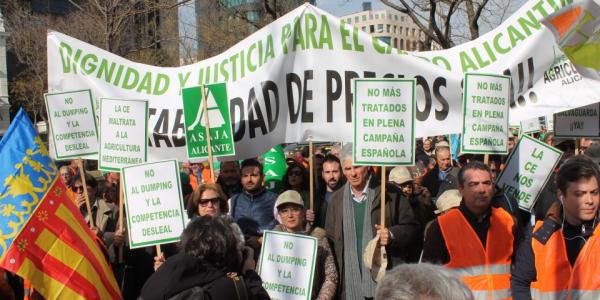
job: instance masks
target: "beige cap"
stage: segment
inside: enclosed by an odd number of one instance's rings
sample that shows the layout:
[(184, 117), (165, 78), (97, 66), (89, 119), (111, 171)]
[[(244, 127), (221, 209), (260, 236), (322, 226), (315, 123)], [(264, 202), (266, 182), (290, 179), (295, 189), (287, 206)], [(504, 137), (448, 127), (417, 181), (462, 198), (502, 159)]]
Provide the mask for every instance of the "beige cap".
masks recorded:
[(297, 191), (293, 190), (288, 190), (279, 195), (276, 201), (275, 206), (277, 208), (282, 205), (284, 204), (291, 203), (299, 205), (303, 207), (304, 207), (304, 202), (301, 196)]
[(377, 283), (382, 280), (385, 275), (388, 263), (386, 250), (384, 246), (379, 245), (379, 235), (376, 235), (367, 245), (363, 253), (363, 260), (365, 267), (369, 269), (372, 277)]
[(437, 209), (434, 214), (439, 214), (448, 210), (455, 207), (459, 206), (462, 200), (462, 196), (459, 191), (460, 190), (455, 189), (451, 189), (443, 192), (437, 199), (436, 204)]
[(397, 184), (402, 184), (410, 181), (414, 181), (414, 180), (411, 173), (408, 169), (407, 167), (394, 167), (390, 172), (389, 177), (389, 181), (393, 182)]
[(448, 142), (446, 141), (441, 141), (437, 143), (436, 143), (435, 147), (436, 149), (439, 148), (443, 147), (450, 148), (450, 146)]

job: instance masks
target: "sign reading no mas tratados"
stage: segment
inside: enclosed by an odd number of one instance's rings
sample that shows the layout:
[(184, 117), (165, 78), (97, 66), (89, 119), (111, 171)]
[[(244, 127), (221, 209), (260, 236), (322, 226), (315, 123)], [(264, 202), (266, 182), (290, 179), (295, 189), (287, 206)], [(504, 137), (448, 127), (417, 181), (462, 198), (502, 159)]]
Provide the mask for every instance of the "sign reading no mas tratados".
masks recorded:
[(185, 221), (178, 165), (176, 159), (167, 161), (155, 162), (122, 168), (123, 182), (123, 189), (125, 193), (128, 231), (131, 248), (154, 245), (178, 241), (185, 226)]
[(498, 75), (484, 74), (466, 73), (465, 76), (463, 110), (463, 142), (461, 148), (461, 153), (477, 153), (504, 154), (508, 153), (507, 141), (508, 139), (509, 119), (508, 119), (510, 95), (511, 91), (510, 86), (511, 82), (510, 77)]
[(100, 102), (100, 140), (99, 163), (99, 169), (103, 171), (120, 171), (122, 167), (144, 163), (147, 159), (147, 132), (148, 110), (148, 102), (144, 100), (126, 100), (101, 98)]
[(518, 200), (519, 208), (530, 212), (540, 193), (552, 173), (562, 154), (561, 151), (527, 135), (523, 135), (516, 147), (511, 153), (509, 157), (505, 168), (498, 177), (497, 184), (504, 192), (508, 196)]
[(353, 156), (354, 164), (361, 165), (414, 165), (414, 157), (415, 89), (416, 83), (415, 79), (354, 79), (354, 151)]
[(90, 90), (82, 90), (59, 93), (49, 93), (45, 95), (45, 100), (52, 133), (53, 142), (56, 158), (59, 160), (85, 156), (98, 153), (98, 139), (96, 119)]

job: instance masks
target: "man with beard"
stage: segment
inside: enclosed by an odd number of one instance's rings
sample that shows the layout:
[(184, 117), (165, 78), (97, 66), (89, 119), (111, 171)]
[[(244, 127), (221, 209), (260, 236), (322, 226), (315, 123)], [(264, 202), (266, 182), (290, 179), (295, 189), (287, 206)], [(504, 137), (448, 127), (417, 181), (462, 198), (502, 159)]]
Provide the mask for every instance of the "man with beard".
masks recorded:
[(340, 160), (335, 155), (328, 154), (323, 159), (321, 175), (321, 182), (319, 191), (315, 203), (316, 208), (315, 213), (315, 225), (321, 227), (325, 225), (327, 207), (331, 199), (331, 195), (341, 187), (346, 182), (342, 171)]
[(218, 176), (217, 182), (221, 187), (228, 198), (235, 194), (240, 193), (242, 190), (241, 179), (240, 166), (237, 160), (227, 161), (221, 162), (219, 177)]
[(275, 219), (274, 206), (277, 198), (276, 194), (266, 190), (263, 185), (264, 178), (263, 167), (261, 163), (255, 159), (247, 159), (242, 162), (241, 169), (241, 182), (243, 189), (240, 193), (233, 195), (230, 200), (230, 211), (232, 216), (244, 234), (249, 245), (257, 250), (262, 243), (262, 234), (264, 230), (270, 230), (277, 224), (277, 220)]

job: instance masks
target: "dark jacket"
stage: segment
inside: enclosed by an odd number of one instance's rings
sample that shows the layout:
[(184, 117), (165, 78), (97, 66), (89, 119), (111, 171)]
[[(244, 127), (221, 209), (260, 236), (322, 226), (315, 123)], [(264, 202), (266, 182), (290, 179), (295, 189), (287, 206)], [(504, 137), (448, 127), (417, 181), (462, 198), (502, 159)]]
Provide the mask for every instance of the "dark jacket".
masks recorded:
[[(562, 206), (557, 202), (550, 207), (541, 227), (537, 231), (533, 232), (533, 226), (529, 223), (525, 228), (523, 241), (518, 246), (511, 270), (511, 288), (513, 299), (519, 300), (524, 299), (532, 299), (530, 290), (531, 282), (535, 281), (537, 277), (535, 262), (535, 257), (532, 246), (532, 238), (539, 241), (544, 245), (548, 240), (556, 231), (561, 230), (565, 238), (565, 245), (571, 266), (573, 265), (579, 253), (593, 232), (598, 221), (598, 217), (590, 224), (584, 224), (586, 233), (581, 233), (581, 226), (573, 226), (566, 223), (563, 229), (562, 214)], [(582, 239), (575, 237), (584, 237)]]
[(246, 235), (260, 236), (264, 230), (270, 230), (278, 223), (275, 218), (274, 213), (274, 205), (278, 195), (264, 189), (263, 190), (254, 195), (252, 195), (244, 191), (240, 193), (236, 194), (231, 197), (231, 215), (239, 226), (243, 233)]
[(436, 218), (436, 216), (434, 212), (436, 208), (432, 201), (431, 195), (427, 189), (422, 187), (417, 187), (414, 191), (412, 195), (408, 198), (412, 209), (419, 224), (418, 237), (415, 241), (415, 244), (409, 249), (411, 250), (406, 262), (414, 263), (418, 262), (423, 246), (423, 237), (425, 228), (428, 223)]
[(439, 180), (439, 166), (436, 165), (434, 169), (426, 173), (421, 183), (421, 186), (427, 188), (433, 197), (437, 198), (445, 191), (449, 189), (458, 189), (458, 173), (460, 168), (456, 167), (452, 167), (452, 169), (443, 182)]
[[(388, 255), (388, 269), (406, 261), (409, 256), (410, 251), (410, 247), (414, 246), (418, 237), (419, 224), (416, 219), (409, 202), (396, 187), (390, 184), (386, 184), (386, 226), (393, 236), (390, 243), (386, 248)], [(337, 264), (339, 275), (338, 295), (345, 300), (344, 275), (344, 260), (343, 205), (343, 201), (354, 201), (351, 199), (344, 199), (344, 191), (349, 183), (345, 183), (347, 184), (335, 192), (332, 196), (328, 209), (325, 229), (328, 237), (332, 242)], [(369, 188), (374, 194), (371, 213), (371, 227), (373, 230), (373, 237), (376, 233), (375, 224), (380, 224), (380, 199), (381, 187), (379, 181), (372, 175), (369, 184)]]
[[(236, 287), (231, 278), (227, 277), (227, 271), (215, 267), (199, 258), (193, 257), (180, 253), (165, 261), (163, 265), (147, 280), (142, 289), (140, 299), (147, 300), (160, 300), (167, 299), (198, 286), (203, 287), (212, 299), (238, 299)], [(262, 287), (262, 283), (260, 277), (253, 271), (248, 271), (243, 277), (249, 299), (269, 299), (268, 295)]]

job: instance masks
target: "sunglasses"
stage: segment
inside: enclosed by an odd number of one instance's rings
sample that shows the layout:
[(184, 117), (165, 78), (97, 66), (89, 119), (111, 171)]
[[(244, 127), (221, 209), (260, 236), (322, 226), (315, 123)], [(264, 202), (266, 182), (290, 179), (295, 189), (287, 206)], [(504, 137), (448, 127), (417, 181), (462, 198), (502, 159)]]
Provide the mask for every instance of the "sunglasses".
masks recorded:
[(73, 188), (73, 191), (77, 192), (82, 191), (83, 191), (84, 187), (83, 189), (83, 186), (73, 186), (72, 190)]
[(206, 207), (211, 203), (215, 206), (220, 202), (220, 198), (211, 198), (209, 199), (201, 199), (199, 205), (202, 207)]

